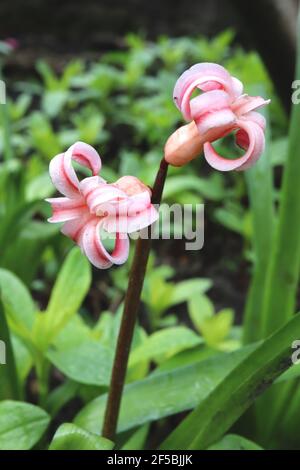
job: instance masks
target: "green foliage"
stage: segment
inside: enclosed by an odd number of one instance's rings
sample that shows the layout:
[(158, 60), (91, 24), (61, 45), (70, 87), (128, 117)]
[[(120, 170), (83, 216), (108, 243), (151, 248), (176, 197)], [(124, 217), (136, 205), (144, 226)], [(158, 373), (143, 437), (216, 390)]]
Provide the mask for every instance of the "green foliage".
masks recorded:
[(42, 349), (51, 342), (53, 338), (57, 335), (68, 322), (72, 316), (76, 314), (84, 298), (88, 291), (91, 281), (91, 272), (90, 264), (80, 251), (79, 248), (74, 248), (67, 257), (54, 285), (46, 311), (38, 316), (34, 330), (34, 334)]
[[(170, 370), (157, 372), (142, 380), (127, 385), (124, 390), (118, 430), (120, 432), (184, 411), (191, 409), (208, 396), (211, 391), (224, 379), (243, 358), (248, 356), (252, 347), (222, 356), (216, 355), (206, 360), (200, 360), (183, 367), (175, 367)], [(106, 400), (107, 396), (101, 395), (86, 406), (76, 417), (75, 423), (91, 432), (97, 432), (103, 419)]]
[[(130, 263), (107, 274), (95, 271), (92, 284), (90, 265), (77, 247), (69, 251), (72, 243), (58, 235), (59, 227), (46, 223), (51, 209), (42, 200), (54, 194), (48, 171), (49, 160), (79, 139), (97, 147), (105, 164), (100, 174), (110, 182), (125, 174), (135, 175), (151, 187), (167, 137), (181, 124), (181, 117), (171, 99), (174, 83), (183, 71), (196, 62), (212, 61), (223, 65), (244, 82), (246, 92), (272, 97), (268, 120), (272, 125), (272, 137), (269, 131), (266, 154), (244, 179), (242, 173), (224, 174), (210, 171), (202, 158), (181, 169), (170, 168), (164, 195), (167, 204), (205, 204), (205, 221), (209, 234), (205, 246), (222, 246), (222, 260), (215, 259), (225, 271), (239, 276), (247, 261), (253, 264), (253, 280), (248, 297), (244, 325), (240, 325), (240, 306), (217, 298), (220, 283), (214, 266), (201, 266), (190, 271), (186, 255), (182, 256), (176, 245), (168, 252), (155, 246), (148, 266), (142, 298), (141, 321), (136, 327), (130, 355), (116, 445), (125, 450), (148, 448), (154, 420), (162, 423), (171, 416), (191, 411), (175, 431), (172, 420), (166, 424), (172, 431), (166, 442), (166, 447), (246, 450), (284, 446), (300, 448), (296, 437), (299, 402), (298, 383), (300, 370), (295, 366), (285, 373), (292, 343), (300, 332), (298, 318), (261, 344), (253, 343), (263, 337), (263, 321), (268, 334), (294, 312), (284, 308), (286, 293), (279, 282), (273, 298), (273, 288), (266, 291), (265, 281), (271, 252), (277, 252), (272, 275), (288, 284), (290, 307), (295, 298), (296, 282), (290, 283), (289, 271), (298, 272), (298, 230), (292, 230), (297, 206), (297, 150), (299, 118), (296, 108), (291, 131), (292, 143), (287, 136), (287, 120), (263, 64), (255, 52), (246, 52), (235, 44), (233, 31), (225, 31), (213, 39), (160, 37), (155, 43), (131, 34), (124, 39), (124, 49), (106, 53), (94, 61), (72, 60), (61, 70), (56, 70), (42, 59), (36, 63), (37, 77), (27, 82), (12, 83), (7, 105), (0, 108), (0, 292), (0, 340), (5, 341), (7, 365), (0, 364), (0, 449), (29, 449), (36, 446), (53, 450), (111, 450), (115, 445), (100, 436), (111, 371), (127, 284)], [(76, 398), (84, 403), (73, 424), (64, 422), (63, 407), (72, 406)], [(258, 425), (251, 430), (254, 442), (247, 440), (250, 423), (246, 415), (239, 421), (240, 416), (255, 401)], [(280, 218), (281, 250), (272, 247), (277, 218), (276, 203), (284, 202)], [(283, 192), (274, 186), (273, 169), (279, 174), (286, 165), (288, 174)], [(241, 252), (233, 259), (222, 239), (228, 234)], [(221, 153), (235, 152), (232, 142), (225, 140), (216, 144)], [(44, 432), (54, 417), (57, 430), (50, 444)], [(12, 50), (5, 42), (0, 42), (1, 63)], [(267, 385), (272, 387), (260, 404), (256, 399)], [(264, 295), (272, 299), (261, 314)], [(26, 403), (31, 398), (39, 407)], [(192, 265), (199, 255), (191, 255)], [(62, 266), (61, 259), (70, 252)]]
[(229, 434), (224, 436), (221, 440), (208, 448), (208, 450), (218, 450), (222, 451), (227, 450), (263, 450), (261, 447), (254, 443), (250, 441), (249, 440), (237, 435), (231, 435)]
[(113, 448), (114, 444), (110, 441), (104, 438), (88, 432), (70, 423), (65, 423), (60, 426), (56, 432), (50, 445), (49, 450), (110, 450)]
[(40, 408), (28, 403), (5, 400), (0, 402), (0, 450), (29, 450), (40, 440), (48, 426), (50, 418), (46, 412)]
[[(195, 409), (171, 434), (162, 445), (164, 449), (205, 449), (224, 434), (259, 396), (286, 370), (292, 365), (291, 358), (291, 345), (295, 336), (300, 330), (300, 316), (298, 315), (288, 323), (260, 345), (234, 368), (226, 377)], [(199, 430), (199, 421), (202, 425)]]

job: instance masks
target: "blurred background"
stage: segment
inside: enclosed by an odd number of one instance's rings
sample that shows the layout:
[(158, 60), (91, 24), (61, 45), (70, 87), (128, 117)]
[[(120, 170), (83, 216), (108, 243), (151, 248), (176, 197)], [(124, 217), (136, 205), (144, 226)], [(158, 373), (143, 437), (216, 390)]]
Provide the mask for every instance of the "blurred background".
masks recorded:
[[(179, 74), (196, 62), (218, 62), (244, 82), (246, 92), (273, 99), (267, 115), (269, 126), (267, 151), (278, 188), (280, 184), (286, 151), (291, 88), (295, 70), (297, 0), (255, 0), (251, 2), (236, 0), (164, 0), (88, 0), (83, 1), (33, 0), (1, 0), (0, 53), (1, 74), (7, 88), (7, 105), (0, 107), (0, 277), (12, 297), (19, 282), (29, 291), (37, 310), (45, 310), (64, 259), (74, 244), (60, 234), (59, 227), (46, 223), (51, 211), (43, 200), (55, 193), (48, 175), (49, 160), (79, 139), (94, 146), (101, 155), (104, 167), (102, 176), (111, 182), (126, 174), (135, 175), (151, 186), (167, 137), (183, 122), (172, 101), (172, 91)], [(204, 159), (200, 158), (184, 169), (170, 169), (164, 200), (169, 203), (205, 204), (205, 245), (201, 252), (185, 251), (185, 240), (155, 241), (143, 296), (141, 325), (148, 335), (160, 329), (183, 325), (202, 335), (207, 344), (215, 350), (232, 351), (241, 343), (238, 328), (241, 323), (255, 257), (253, 253), (253, 217), (247, 194), (247, 179), (240, 173), (222, 174), (209, 168)], [(83, 303), (78, 306), (81, 320), (93, 330), (93, 336), (114, 350), (107, 328), (116, 328), (112, 320), (120, 311), (126, 289), (130, 262), (124, 266), (101, 272), (94, 269), (91, 286)], [(50, 389), (63, 383), (66, 377), (76, 383), (81, 383), (82, 363), (70, 364), (64, 355), (64, 349), (71, 346), (70, 337), (78, 341), (80, 327), (76, 324), (75, 333), (69, 330), (69, 339), (59, 338), (60, 353), (46, 358), (53, 366)], [(32, 359), (21, 346), (15, 345), (19, 372), (31, 401), (36, 401), (38, 390), (32, 368)], [(215, 319), (208, 329), (200, 321), (194, 322), (195, 295), (199, 297), (204, 306)], [(99, 392), (99, 380), (89, 376), (84, 378), (86, 387), (80, 396), (82, 404)], [(232, 140), (217, 143), (218, 150), (225, 155), (239, 155)], [(136, 380), (147, 375), (147, 368), (132, 368), (128, 381)], [(76, 400), (70, 408), (64, 408), (64, 419), (72, 417), (79, 406)], [(108, 386), (107, 374), (100, 384)], [(169, 355), (163, 352), (157, 363)], [(66, 291), (65, 303), (70, 301)]]
[[(9, 113), (4, 112), (1, 145), (1, 154), (22, 167), (25, 189), (31, 192), (31, 198), (47, 195), (45, 171), (50, 159), (77, 139), (84, 140), (97, 147), (113, 177), (127, 172), (137, 174), (151, 185), (156, 166), (166, 139), (180, 122), (180, 117), (170, 98), (175, 81), (185, 68), (197, 62), (206, 61), (219, 62), (244, 81), (249, 93), (259, 82), (262, 94), (273, 97), (273, 131), (278, 138), (286, 133), (290, 101), (290, 89), (295, 67), (296, 21), (297, 0), (263, 0), (247, 3), (236, 0), (142, 2), (137, 0), (119, 1), (68, 1), (64, 2), (31, 0), (25, 3), (15, 0), (2, 2), (1, 10), (3, 21), (1, 26), (3, 75), (6, 82)], [(195, 253), (175, 260), (183, 270), (182, 275), (200, 272), (215, 278), (213, 294), (218, 302), (233, 302), (241, 314), (248, 284), (247, 271), (241, 252), (247, 253), (251, 228), (250, 217), (245, 206), (243, 180), (239, 175), (227, 176), (216, 174), (199, 160), (185, 172), (194, 178), (200, 178), (198, 183), (190, 179), (176, 193), (176, 183), (166, 192), (169, 202), (199, 201), (199, 195), (207, 204), (206, 246), (201, 255)], [(2, 264), (20, 274), (28, 268), (13, 260), (13, 253), (9, 262), (2, 259)], [(169, 243), (159, 248), (172, 252), (173, 246)], [(224, 225), (232, 231), (222, 233)], [(32, 282), (37, 274), (32, 272), (30, 277)], [(227, 280), (231, 275), (235, 278), (233, 283)], [(190, 265), (191, 256), (194, 261), (192, 271)]]

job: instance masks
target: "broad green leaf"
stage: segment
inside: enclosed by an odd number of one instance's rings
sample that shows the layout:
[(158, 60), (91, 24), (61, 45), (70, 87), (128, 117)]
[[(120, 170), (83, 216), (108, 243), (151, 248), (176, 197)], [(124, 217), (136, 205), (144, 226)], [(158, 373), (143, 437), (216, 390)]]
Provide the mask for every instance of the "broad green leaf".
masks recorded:
[[(113, 321), (113, 325), (110, 325), (110, 329), (109, 341), (105, 341), (105, 338), (99, 336), (100, 331), (91, 329), (77, 316), (73, 317), (71, 320), (57, 336), (53, 344), (47, 352), (47, 358), (62, 372), (69, 378), (79, 383), (100, 386), (107, 386), (109, 382), (114, 352), (116, 336), (119, 328), (119, 314), (114, 317), (111, 314), (108, 318)], [(148, 370), (149, 358), (141, 357), (130, 366), (127, 376), (127, 381), (133, 381), (144, 377)], [(142, 328), (136, 328), (132, 345), (133, 353), (145, 340), (146, 336)]]
[(50, 445), (49, 450), (111, 450), (114, 446), (113, 442), (98, 435), (90, 433), (71, 423), (65, 423), (60, 426), (56, 432)]
[(88, 261), (77, 247), (70, 252), (65, 261), (59, 274), (51, 294), (50, 300), (45, 313), (39, 315), (34, 334), (36, 340), (42, 348), (46, 347), (68, 322), (71, 318), (78, 310), (89, 288), (91, 280), (91, 268)]
[(150, 336), (138, 347), (131, 353), (130, 358), (129, 365), (132, 366), (144, 360), (160, 362), (173, 356), (180, 351), (194, 347), (202, 343), (202, 339), (189, 328), (178, 326), (180, 327), (175, 327), (164, 329), (154, 333)]
[[(131, 364), (129, 360), (128, 369), (126, 375), (126, 383), (134, 382), (135, 381), (140, 380), (147, 376), (149, 369), (150, 364), (150, 360), (146, 358), (141, 358), (141, 359), (136, 361), (136, 362)], [(136, 325), (133, 340), (131, 346), (131, 354), (132, 354), (147, 341), (147, 335), (144, 329)], [(115, 349), (115, 344), (112, 348), (113, 352)]]
[(31, 144), (37, 151), (40, 155), (46, 159), (50, 159), (51, 158), (62, 151), (62, 147), (59, 139), (59, 135), (54, 130), (50, 121), (46, 115), (39, 111), (34, 111), (36, 112), (31, 113), (29, 120), (29, 130), (31, 137)]
[(94, 338), (93, 330), (86, 324), (80, 315), (74, 315), (70, 320), (64, 327), (57, 335), (53, 343), (54, 347), (59, 350), (66, 350), (81, 344), (81, 343), (86, 342), (97, 339), (98, 338)]
[(201, 345), (196, 348), (185, 350), (168, 359), (159, 365), (151, 374), (152, 376), (158, 374), (180, 368), (185, 366), (192, 365), (207, 359), (217, 354), (216, 349), (210, 348), (205, 345)]
[(62, 110), (66, 103), (68, 99), (68, 95), (67, 91), (63, 90), (49, 90), (44, 93), (42, 100), (42, 108), (46, 115), (47, 115), (51, 118), (55, 118)]
[(77, 395), (80, 385), (70, 380), (66, 380), (59, 386), (49, 393), (46, 399), (45, 407), (46, 411), (50, 414), (52, 418), (55, 417), (61, 408)]
[(9, 323), (14, 331), (21, 336), (27, 338), (33, 326), (36, 308), (29, 292), (23, 283), (12, 273), (4, 269), (0, 269), (0, 284), (3, 300), (5, 310)]
[(207, 291), (212, 287), (212, 282), (208, 279), (196, 278), (177, 283), (173, 291), (170, 305), (175, 305), (187, 301), (196, 294), (203, 294)]
[(17, 335), (12, 334), (12, 340), (13, 350), (16, 361), (16, 366), (19, 379), (20, 383), (24, 383), (33, 365), (32, 355), (21, 339)]
[[(2, 258), (3, 266), (13, 272), (24, 282), (29, 286), (35, 278), (38, 269), (42, 263), (42, 255), (47, 245), (59, 231), (58, 227), (53, 224), (37, 221), (29, 221), (19, 234), (18, 239), (8, 246)], [(20, 259), (22, 259), (22, 263), (20, 263)]]
[(0, 292), (0, 400), (11, 398), (12, 399), (20, 399), (19, 382), (17, 374), (16, 364), (14, 352), (12, 344), (12, 340), (2, 302), (1, 291)]
[[(282, 395), (277, 396), (277, 401), (285, 411), (282, 413), (277, 410), (274, 419), (272, 415), (272, 422), (276, 427), (276, 433), (274, 433), (274, 428), (270, 430), (268, 425), (267, 443), (268, 448), (275, 449), (298, 450), (300, 445), (299, 432), (299, 422), (300, 418), (299, 407), (300, 396), (299, 381), (289, 382), (291, 386), (289, 395), (285, 395), (282, 400)], [(281, 391), (281, 388), (277, 388), (276, 392)], [(294, 367), (299, 369), (299, 365)], [(262, 436), (264, 440), (266, 436)], [(288, 402), (288, 406), (284, 406), (287, 404)]]
[[(120, 432), (184, 411), (194, 408), (200, 402), (205, 399), (226, 376), (238, 364), (253, 351), (254, 346), (249, 346), (236, 352), (228, 354), (217, 354), (209, 359), (198, 362), (194, 364), (168, 371), (155, 374), (137, 382), (125, 386), (122, 402), (118, 431)], [(102, 395), (91, 402), (76, 416), (75, 423), (91, 432), (98, 432), (103, 419), (107, 395)]]
[(224, 436), (221, 440), (208, 448), (208, 450), (259, 450), (263, 450), (261, 447), (245, 438), (241, 436), (231, 434), (227, 434), (229, 435)]
[[(244, 343), (251, 343), (262, 339), (263, 313), (262, 315), (264, 297), (266, 289), (266, 282), (272, 243), (274, 237), (275, 215), (273, 175), (273, 170), (271, 164), (271, 153), (270, 149), (271, 137), (269, 127), (267, 125), (266, 140), (266, 150), (257, 163), (250, 169), (245, 174), (251, 210), (253, 230), (252, 233), (252, 244), (254, 251), (254, 259), (253, 274), (250, 289), (247, 298), (244, 319)], [(255, 88), (251, 94), (255, 95), (265, 96), (265, 89), (260, 86)], [(269, 116), (266, 109), (263, 110), (264, 115), (267, 120)]]
[(300, 333), (300, 315), (296, 315), (290, 322), (256, 348), (249, 356), (245, 358), (211, 391), (206, 398), (201, 401), (197, 407), (171, 434), (161, 446), (165, 449), (204, 449), (220, 438), (264, 391), (269, 388), (276, 379), (292, 365), (292, 344), (294, 340)]
[[(300, 115), (300, 108), (296, 101), (292, 100), (291, 105), (291, 113), (288, 151), (284, 171), (284, 176), (281, 189), (281, 196), (276, 235), (272, 244), (270, 256), (271, 262), (268, 269), (264, 292), (264, 298), (262, 314), (262, 337), (265, 337), (290, 320), (294, 314), (298, 287), (300, 263), (300, 238), (298, 234), (300, 225), (300, 187), (298, 183), (300, 176), (300, 135), (299, 131)], [(295, 78), (298, 79), (300, 75), (300, 15), (298, 15), (297, 29), (298, 33), (297, 50), (297, 62)]]
[(201, 294), (197, 294), (192, 296), (188, 303), (188, 310), (192, 323), (199, 333), (200, 332), (204, 321), (209, 318), (213, 317), (215, 310), (213, 304), (207, 296)]
[(47, 351), (47, 358), (62, 372), (69, 378), (77, 382), (90, 385), (109, 385), (110, 376), (113, 358), (113, 352), (104, 346), (98, 341), (90, 339), (75, 346), (60, 349), (53, 346)]
[(51, 196), (54, 191), (53, 185), (48, 172), (43, 173), (39, 175), (27, 183), (25, 190), (26, 198), (27, 201), (33, 201), (37, 199), (44, 199)]
[(0, 450), (29, 450), (38, 442), (44, 433), (49, 423), (49, 416), (45, 411), (38, 407), (27, 403), (7, 400), (0, 402)]
[(137, 431), (135, 431), (132, 435), (121, 448), (122, 451), (127, 450), (142, 450), (145, 448), (145, 444), (149, 431), (149, 425), (145, 425), (140, 427)]
[(234, 207), (222, 208), (216, 209), (214, 215), (218, 223), (219, 223), (230, 230), (239, 234), (246, 238), (250, 238), (250, 235), (248, 227), (248, 213), (239, 211)]
[(216, 314), (212, 317), (204, 320), (201, 327), (201, 332), (208, 345), (212, 346), (216, 346), (220, 343), (229, 335), (233, 322), (234, 318), (234, 314), (233, 310), (229, 309), (224, 309)]

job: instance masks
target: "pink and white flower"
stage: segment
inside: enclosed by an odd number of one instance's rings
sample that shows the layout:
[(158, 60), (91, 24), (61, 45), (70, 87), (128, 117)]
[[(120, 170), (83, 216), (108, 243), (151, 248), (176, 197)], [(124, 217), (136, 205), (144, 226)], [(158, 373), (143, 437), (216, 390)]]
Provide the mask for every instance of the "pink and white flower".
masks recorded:
[[(265, 149), (265, 137), (264, 133), (266, 125), (265, 118), (254, 110), (269, 104), (270, 100), (265, 100), (260, 97), (253, 97), (243, 94), (243, 84), (236, 78), (231, 76), (226, 69), (219, 65), (210, 63), (203, 63), (195, 65), (181, 75), (174, 88), (173, 98), (176, 105), (187, 121), (193, 121), (197, 128), (199, 135), (195, 139), (195, 129), (186, 127), (174, 138), (170, 141), (166, 159), (171, 164), (179, 167), (197, 156), (196, 149), (203, 150), (205, 158), (212, 167), (220, 171), (241, 170), (246, 170), (256, 162)], [(224, 158), (218, 154), (212, 146), (213, 142), (236, 130), (236, 143), (245, 150), (245, 154), (241, 157), (232, 160)], [(189, 157), (186, 144), (190, 134), (193, 138), (193, 150)], [(181, 145), (186, 152), (186, 158), (178, 153), (172, 151), (176, 145)], [(199, 90), (203, 93), (193, 97), (195, 90)]]
[[(109, 184), (97, 174), (101, 171), (101, 159), (95, 149), (89, 145), (78, 141), (64, 153), (58, 155), (51, 160), (49, 170), (53, 184), (64, 197), (51, 198), (46, 200), (51, 204), (53, 213), (48, 222), (54, 223), (63, 222), (62, 232), (80, 246), (82, 251), (94, 266), (101, 269), (106, 269), (115, 264), (119, 265), (127, 260), (129, 252), (129, 241), (128, 234), (140, 230), (149, 226), (157, 220), (158, 214), (151, 202), (151, 191), (134, 176), (124, 176), (113, 184)], [(105, 248), (100, 235), (104, 231), (115, 234), (115, 246), (111, 255)], [(92, 171), (92, 176), (79, 180), (72, 164), (73, 160)]]

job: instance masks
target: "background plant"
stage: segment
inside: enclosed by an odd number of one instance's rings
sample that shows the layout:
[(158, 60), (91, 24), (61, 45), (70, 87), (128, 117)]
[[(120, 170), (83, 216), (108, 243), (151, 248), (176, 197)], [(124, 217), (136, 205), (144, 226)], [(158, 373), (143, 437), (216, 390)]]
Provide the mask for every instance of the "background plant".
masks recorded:
[[(288, 323), (270, 338), (278, 323), (279, 315), (274, 315), (264, 291), (278, 218), (277, 206), (297, 184), (280, 186), (282, 169), (296, 160), (298, 113), (294, 112), (288, 164), (288, 121), (258, 54), (244, 51), (235, 44), (233, 31), (227, 31), (214, 38), (163, 38), (151, 43), (136, 35), (127, 35), (125, 48), (104, 54), (96, 61), (73, 60), (57, 72), (45, 61), (37, 61), (35, 78), (9, 83), (7, 106), (1, 107), (0, 218), (0, 291), (0, 335), (7, 345), (7, 359), (14, 367), (0, 366), (0, 448), (101, 449), (139, 449), (144, 447), (215, 448), (300, 447), (296, 432), (299, 370), (296, 365), (288, 371), (291, 344), (300, 330), (299, 319), (291, 317), (294, 309), (284, 309)], [(48, 175), (48, 165), (51, 158), (79, 139), (97, 147), (106, 156), (104, 177), (112, 181), (117, 175), (134, 174), (148, 184), (152, 184), (165, 141), (178, 124), (180, 117), (171, 100), (173, 86), (179, 74), (190, 65), (201, 60), (221, 63), (244, 82), (246, 89), (272, 98), (268, 119), (270, 129), (266, 154), (246, 176), (237, 173), (225, 175), (210, 171), (200, 158), (182, 170), (171, 169), (165, 189), (165, 200), (170, 203), (206, 203), (206, 238), (204, 251), (186, 254), (180, 242), (155, 243), (147, 272), (140, 323), (136, 327), (129, 365), (117, 439), (114, 444), (99, 436), (130, 263), (106, 273), (93, 271), (78, 250), (59, 234), (57, 228), (46, 223), (49, 208), (41, 201), (54, 193)], [(176, 430), (170, 416), (193, 410)], [(232, 141), (219, 142), (219, 151), (234, 150)], [(274, 381), (268, 397), (259, 402), (257, 396)], [(277, 434), (262, 423), (282, 423)], [(227, 410), (220, 423), (216, 418), (218, 409)], [(288, 172), (296, 179), (299, 173), (293, 166)], [(251, 277), (252, 281), (247, 301), (245, 293)], [(235, 295), (242, 285), (242, 301)], [(295, 230), (294, 240), (298, 247), (298, 234)], [(289, 406), (282, 420), (282, 408)], [(219, 260), (213, 251), (223, 254)], [(295, 285), (290, 299), (295, 298)]]

